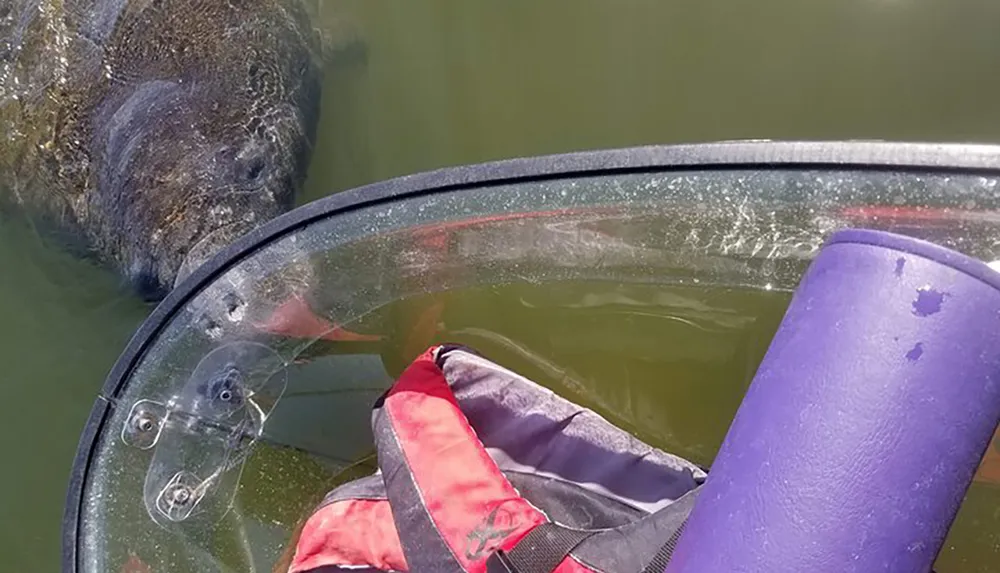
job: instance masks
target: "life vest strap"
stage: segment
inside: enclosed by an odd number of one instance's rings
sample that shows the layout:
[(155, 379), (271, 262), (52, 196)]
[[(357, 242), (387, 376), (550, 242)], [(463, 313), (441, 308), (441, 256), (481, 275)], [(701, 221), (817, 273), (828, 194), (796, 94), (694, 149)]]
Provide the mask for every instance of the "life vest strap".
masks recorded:
[[(601, 531), (597, 530), (580, 530), (568, 528), (549, 522), (536, 527), (509, 551), (497, 550), (487, 562), (486, 573), (552, 573), (571, 553), (577, 547)], [(675, 550), (687, 523), (687, 516), (684, 520), (663, 545), (642, 573), (663, 573)]]
[(659, 561), (668, 558), (702, 484), (704, 472), (689, 462), (647, 446), (603, 418), (464, 348), (449, 346), (431, 348), (414, 361), (374, 406), (371, 425), (378, 454), (378, 473), (338, 487), (303, 527), (290, 571), (298, 573), (354, 570), (405, 571), (424, 573), (587, 573), (620, 571), (663, 573)]
[(552, 573), (561, 562), (568, 557), (571, 551), (581, 543), (596, 534), (597, 530), (588, 531), (568, 528), (549, 522), (535, 527), (509, 551), (499, 550), (494, 553), (487, 562), (486, 573)]
[(404, 372), (376, 407), (373, 416), (373, 425), (380, 469), (405, 558), (410, 570), (431, 573), (453, 572), (484, 573), (488, 557), (498, 549), (509, 549), (536, 527), (548, 521), (545, 515), (518, 494), (480, 442), (461, 409), (442, 371), (435, 361), (438, 348), (432, 348), (416, 359)]
[(662, 547), (643, 571), (643, 573), (663, 573), (669, 563), (687, 523), (687, 517)]

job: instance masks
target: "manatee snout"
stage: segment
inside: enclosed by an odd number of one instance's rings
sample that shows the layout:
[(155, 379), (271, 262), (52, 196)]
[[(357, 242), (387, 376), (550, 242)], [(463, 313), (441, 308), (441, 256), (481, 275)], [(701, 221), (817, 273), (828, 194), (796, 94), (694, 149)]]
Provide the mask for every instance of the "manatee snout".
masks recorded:
[(266, 115), (255, 115), (252, 110), (229, 109), (233, 103), (211, 91), (178, 83), (158, 80), (137, 86), (111, 111), (105, 112), (99, 136), (103, 150), (97, 197), (101, 213), (109, 214), (107, 236), (118, 248), (121, 270), (136, 292), (146, 300), (158, 300), (214, 254), (257, 226), (291, 209), (307, 168), (312, 142), (310, 123), (316, 119), (295, 106), (284, 104), (269, 106)]

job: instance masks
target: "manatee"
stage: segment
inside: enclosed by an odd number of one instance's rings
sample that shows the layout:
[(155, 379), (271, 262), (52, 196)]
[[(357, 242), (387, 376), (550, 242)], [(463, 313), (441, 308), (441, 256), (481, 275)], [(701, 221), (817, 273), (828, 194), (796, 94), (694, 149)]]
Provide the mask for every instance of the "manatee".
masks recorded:
[(318, 0), (113, 0), (0, 0), (0, 205), (26, 215), (31, 222), (118, 270), (138, 294), (148, 300), (159, 300), (198, 265), (239, 236), (291, 208), (304, 182), (315, 142), (324, 67), (333, 53), (357, 42), (331, 42), (315, 22)]

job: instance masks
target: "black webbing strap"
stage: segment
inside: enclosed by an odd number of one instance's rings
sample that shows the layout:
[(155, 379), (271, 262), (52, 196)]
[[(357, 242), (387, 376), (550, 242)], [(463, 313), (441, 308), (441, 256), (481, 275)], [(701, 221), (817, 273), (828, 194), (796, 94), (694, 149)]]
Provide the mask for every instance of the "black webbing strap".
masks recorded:
[[(498, 550), (488, 559), (486, 573), (550, 573), (575, 549), (584, 541), (605, 530), (581, 530), (568, 528), (552, 523), (545, 523), (532, 530), (509, 551)], [(701, 487), (701, 483), (675, 506), (677, 517), (684, 516), (681, 522), (643, 570), (642, 573), (663, 573), (675, 550), (683, 533), (693, 506), (692, 502), (696, 497)]]
[(686, 517), (685, 519), (667, 541), (660, 549), (649, 564), (644, 568), (643, 573), (663, 573), (672, 555), (675, 550), (687, 523)]
[(552, 523), (545, 523), (533, 529), (508, 552), (497, 551), (487, 561), (487, 573), (551, 573), (581, 542), (597, 533), (600, 530), (590, 531), (571, 529)]

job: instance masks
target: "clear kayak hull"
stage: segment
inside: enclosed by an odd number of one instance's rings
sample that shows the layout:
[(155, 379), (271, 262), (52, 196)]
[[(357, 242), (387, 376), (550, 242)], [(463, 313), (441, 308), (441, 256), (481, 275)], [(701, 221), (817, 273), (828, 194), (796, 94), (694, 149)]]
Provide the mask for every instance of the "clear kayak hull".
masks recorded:
[[(711, 287), (790, 292), (828, 234), (844, 227), (876, 228), (924, 238), (989, 262), (1000, 260), (1000, 147), (862, 142), (840, 143), (735, 142), (689, 146), (637, 148), (515, 160), (424, 173), (359, 188), (307, 204), (245, 236), (195, 272), (164, 300), (137, 332), (108, 377), (81, 438), (71, 480), (64, 519), (64, 572), (270, 571), (305, 506), (281, 502), (294, 493), (328, 489), (330, 476), (364, 466), (371, 446), (367, 433), (369, 407), (407, 361), (429, 344), (443, 309), (429, 303), (402, 328), (379, 311), (401, 300), (464, 289), (584, 281), (612, 285), (599, 295), (588, 294), (559, 304), (585, 308), (599, 298), (642, 310), (668, 303), (678, 324), (707, 340), (724, 340), (735, 332), (764, 338), (738, 316), (677, 294)], [(573, 374), (496, 329), (469, 324), (462, 332), (521, 356), (573, 391)], [(728, 350), (708, 344), (664, 346), (624, 331), (617, 338), (631, 351), (715, 360)], [(629, 422), (639, 410), (658, 417), (657, 405), (623, 405), (626, 397), (591, 394), (589, 400)], [(588, 342), (564, 321), (554, 319), (531, 335), (584, 349)], [(1000, 482), (1000, 463), (986, 458), (980, 480)], [(657, 298), (641, 294), (649, 286), (675, 289)], [(297, 459), (295, 476), (288, 473), (288, 457)]]

